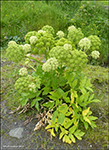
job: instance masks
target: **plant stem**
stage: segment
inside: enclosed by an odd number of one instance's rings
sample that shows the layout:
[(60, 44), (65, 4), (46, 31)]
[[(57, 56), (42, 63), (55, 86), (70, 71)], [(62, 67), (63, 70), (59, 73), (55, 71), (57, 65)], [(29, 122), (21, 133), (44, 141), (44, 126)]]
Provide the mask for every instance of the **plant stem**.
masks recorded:
[(27, 65), (29, 66), (35, 71), (37, 70), (32, 66), (29, 64)]

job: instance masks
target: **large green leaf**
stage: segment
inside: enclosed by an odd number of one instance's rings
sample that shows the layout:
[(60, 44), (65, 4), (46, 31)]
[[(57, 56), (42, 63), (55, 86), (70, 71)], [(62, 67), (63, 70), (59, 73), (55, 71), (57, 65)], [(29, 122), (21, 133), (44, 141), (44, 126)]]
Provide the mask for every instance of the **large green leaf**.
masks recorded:
[(74, 144), (76, 142), (74, 137), (71, 133), (68, 135), (73, 142)]
[(22, 106), (26, 105), (28, 100), (28, 98), (22, 98), (20, 103), (21, 103)]
[(58, 111), (57, 110), (53, 112), (52, 119), (53, 123), (55, 123), (55, 120), (58, 115)]
[(58, 116), (57, 124), (58, 122), (58, 124), (62, 124), (64, 122), (65, 116), (63, 113), (60, 113)]
[(47, 102), (43, 104), (42, 105), (50, 109), (54, 106), (54, 101), (50, 101), (48, 102)]
[(39, 102), (37, 101), (35, 105), (35, 107), (39, 112)]
[(77, 139), (82, 140), (82, 138), (81, 138), (85, 133), (78, 129), (78, 130), (75, 131), (74, 134), (75, 135)]
[(77, 125), (72, 126), (69, 130), (69, 131), (71, 134), (74, 133), (77, 128)]
[(50, 87), (44, 87), (43, 90), (44, 90), (42, 94), (43, 95), (47, 95), (49, 93), (50, 89)]
[(67, 104), (64, 104), (58, 107), (58, 111), (64, 114), (66, 114), (67, 110), (68, 112), (68, 108)]

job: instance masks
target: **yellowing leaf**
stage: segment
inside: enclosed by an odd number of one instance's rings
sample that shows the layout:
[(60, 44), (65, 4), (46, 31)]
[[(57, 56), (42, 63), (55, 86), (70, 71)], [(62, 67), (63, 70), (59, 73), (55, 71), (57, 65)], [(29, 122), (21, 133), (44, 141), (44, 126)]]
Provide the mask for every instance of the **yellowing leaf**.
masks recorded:
[(65, 142), (71, 144), (71, 140), (70, 139), (66, 134), (63, 138), (63, 142)]
[(82, 112), (83, 117), (87, 115), (89, 111), (90, 107), (87, 107), (89, 108), (83, 111)]
[(70, 107), (69, 106), (69, 111), (72, 112), (74, 110)]
[(52, 127), (55, 127), (55, 123), (54, 125), (52, 121), (49, 121), (52, 123), (48, 125), (44, 128), (47, 129), (48, 129)]
[(74, 144), (76, 142), (74, 136), (71, 134), (68, 135), (73, 142)]
[(56, 136), (54, 132), (54, 131), (53, 127), (51, 131), (52, 136)]
[(62, 138), (65, 133), (63, 132), (61, 132), (59, 138), (60, 140)]
[(72, 91), (71, 96), (71, 104), (74, 103), (74, 96)]
[(71, 133), (75, 133), (73, 132), (77, 129), (77, 125), (75, 125), (69, 129), (70, 134)]
[(90, 124), (91, 124), (90, 120), (86, 117), (84, 115), (83, 119), (84, 117), (84, 120)]

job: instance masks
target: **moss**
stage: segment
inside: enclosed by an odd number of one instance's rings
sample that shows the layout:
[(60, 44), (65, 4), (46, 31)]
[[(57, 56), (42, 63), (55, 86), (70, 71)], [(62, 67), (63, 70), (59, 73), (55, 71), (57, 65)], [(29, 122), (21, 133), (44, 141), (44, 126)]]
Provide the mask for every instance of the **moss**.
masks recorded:
[(106, 68), (99, 66), (86, 65), (88, 66), (83, 70), (83, 74), (87, 76), (87, 77), (91, 79), (92, 83), (96, 82), (97, 83), (101, 83), (105, 82), (105, 83), (109, 84), (109, 78), (108, 77), (109, 73), (108, 75), (109, 68)]
[(109, 109), (108, 104), (108, 84), (104, 83), (100, 84), (95, 83), (97, 84), (94, 84), (94, 88), (95, 98), (99, 99), (102, 102), (98, 103), (93, 103), (90, 105), (92, 109), (93, 114), (97, 116), (99, 118), (96, 121), (96, 125), (98, 126), (94, 129), (89, 128), (86, 134), (86, 138), (88, 142), (92, 142), (93, 141), (96, 145), (107, 146), (108, 144), (108, 120), (109, 118), (108, 107)]

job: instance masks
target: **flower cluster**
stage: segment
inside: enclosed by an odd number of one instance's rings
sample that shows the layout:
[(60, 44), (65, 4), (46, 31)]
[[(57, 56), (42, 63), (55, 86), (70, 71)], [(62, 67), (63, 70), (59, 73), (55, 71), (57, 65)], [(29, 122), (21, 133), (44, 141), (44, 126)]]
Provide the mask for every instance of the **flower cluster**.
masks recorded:
[(71, 52), (72, 48), (71, 44), (64, 44), (64, 49), (68, 50), (69, 51), (70, 50)]
[(12, 45), (18, 44), (14, 41), (9, 41), (8, 43), (8, 47)]
[(36, 92), (36, 84), (32, 83), (30, 85), (29, 83), (29, 87), (28, 85), (30, 91), (35, 92)]
[(100, 54), (99, 51), (95, 51), (97, 50), (91, 52), (91, 56), (95, 59), (99, 58)]
[(72, 47), (72, 49), (75, 49), (75, 44), (68, 40), (69, 39), (63, 38), (58, 39), (60, 40), (56, 40), (58, 41), (54, 44), (57, 46), (64, 46), (66, 44), (70, 44)]
[(64, 32), (63, 31), (59, 31), (55, 34), (60, 38), (63, 38), (64, 36)]
[(81, 68), (85, 68), (86, 66), (87, 60), (88, 62), (87, 55), (84, 53), (86, 52), (75, 50), (73, 52), (72, 50), (68, 56), (67, 55), (67, 59), (66, 63), (68, 67), (69, 68), (74, 71), (80, 70)]
[(19, 70), (19, 75), (24, 76), (26, 76), (28, 73), (27, 68), (24, 67)]
[(55, 41), (53, 35), (48, 33), (49, 32), (44, 32), (39, 38), (38, 36), (38, 40), (37, 40), (34, 48), (33, 51), (34, 54), (40, 53), (38, 54), (47, 54), (47, 53), (49, 50), (50, 49), (53, 47), (54, 47)]
[(97, 35), (91, 35), (87, 38), (91, 41), (91, 45), (90, 49), (91, 51), (98, 50), (99, 50), (100, 44), (101, 46), (101, 41)]
[(44, 71), (45, 72), (49, 72), (54, 70), (58, 68), (59, 65), (57, 60), (54, 56), (53, 58), (49, 58), (43, 65), (42, 68)]
[(25, 76), (27, 77), (21, 77), (17, 79), (17, 82), (16, 80), (14, 87), (15, 85), (15, 91), (16, 89), (19, 93), (23, 92), (27, 92), (31, 91), (35, 92), (35, 88), (40, 88), (40, 86), (41, 82), (39, 77), (34, 77), (30, 75)]
[(81, 39), (78, 44), (78, 46), (86, 51), (87, 49), (88, 51), (91, 45), (91, 42), (88, 38), (84, 37), (86, 38)]
[(35, 44), (38, 39), (36, 36), (31, 36), (29, 40), (31, 45)]
[(26, 44), (22, 46), (24, 51), (26, 52), (24, 53), (27, 53), (31, 51), (31, 47), (30, 44)]
[(32, 36), (36, 36), (37, 38), (38, 33), (35, 31), (32, 31), (28, 32), (25, 36), (25, 43), (31, 44), (30, 43), (30, 37)]
[(51, 57), (55, 57), (59, 63), (60, 66), (63, 65), (63, 64), (65, 61), (69, 52), (68, 50), (67, 52), (66, 48), (65, 50), (63, 46), (57, 46), (55, 47), (54, 47), (50, 50), (49, 55)]
[(54, 30), (52, 26), (46, 25), (42, 27), (42, 30), (47, 32), (51, 34), (54, 34)]
[(14, 45), (10, 45), (6, 50), (6, 55), (8, 59), (9, 60), (13, 60), (15, 62), (20, 62), (24, 57), (24, 51), (22, 47), (23, 46), (21, 46), (17, 44), (12, 44)]
[(24, 77), (21, 77), (17, 79), (17, 82), (16, 80), (14, 87), (15, 85), (15, 91), (16, 89), (19, 93), (24, 92), (28, 92), (29, 91), (29, 87), (27, 87), (31, 84), (31, 80), (29, 80), (28, 76)]
[(71, 29), (75, 29), (77, 28), (73, 25), (68, 27), (68, 31), (73, 30)]
[(79, 43), (78, 42), (84, 37), (84, 35), (79, 27), (78, 29), (77, 29), (73, 27), (69, 29), (68, 36), (67, 35), (68, 39), (69, 40), (73, 43), (75, 43), (75, 45)]

